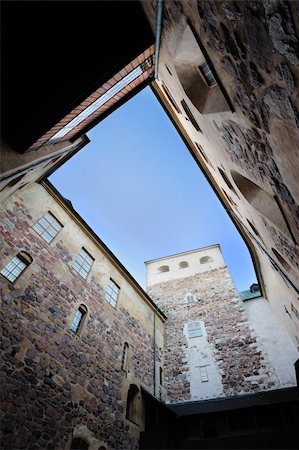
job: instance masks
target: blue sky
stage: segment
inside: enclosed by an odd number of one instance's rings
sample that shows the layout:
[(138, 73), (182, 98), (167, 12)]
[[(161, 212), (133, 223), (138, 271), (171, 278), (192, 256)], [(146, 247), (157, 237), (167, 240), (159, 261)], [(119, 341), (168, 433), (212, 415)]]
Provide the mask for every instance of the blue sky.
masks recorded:
[(256, 278), (250, 255), (244, 242), (174, 127), (149, 87), (147, 87), (101, 122), (88, 133), (91, 142), (48, 178), (62, 195), (71, 200), (74, 208), (106, 244), (142, 287), (146, 289), (146, 272), (144, 262), (153, 259), (210, 245), (219, 243), (226, 263), (237, 287), (241, 291), (249, 288)]

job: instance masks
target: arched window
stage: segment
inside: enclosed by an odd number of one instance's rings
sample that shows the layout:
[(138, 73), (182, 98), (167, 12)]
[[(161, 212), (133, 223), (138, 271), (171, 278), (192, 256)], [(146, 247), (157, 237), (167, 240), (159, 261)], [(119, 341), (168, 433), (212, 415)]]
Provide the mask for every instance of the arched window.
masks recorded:
[(163, 384), (163, 371), (162, 367), (160, 367), (159, 372), (159, 382), (162, 387)]
[(203, 256), (205, 257), (201, 257), (200, 260), (200, 264), (205, 264), (213, 261), (213, 259), (209, 256)]
[(165, 265), (164, 266), (160, 266), (158, 269), (158, 271), (162, 273), (164, 272), (168, 272), (169, 270), (169, 266)]
[(179, 267), (181, 268), (185, 268), (189, 266), (187, 261), (182, 261), (179, 263)]
[(87, 309), (82, 303), (77, 310), (70, 328), (70, 330), (79, 335), (82, 330), (82, 327), (84, 322), (86, 318), (87, 313)]
[(127, 372), (128, 370), (128, 362), (129, 350), (129, 346), (127, 342), (125, 342), (123, 348), (122, 358), (121, 365), (121, 369)]
[(27, 253), (23, 251), (22, 251), (16, 255), (1, 271), (0, 273), (6, 278), (10, 281), (13, 282), (19, 277), (32, 262), (33, 260), (31, 256)]
[(126, 413), (126, 419), (127, 419), (137, 424), (138, 424), (138, 419), (139, 399), (139, 390), (137, 386), (133, 384), (131, 384), (129, 389), (128, 392), (127, 400)]
[(83, 439), (79, 437), (75, 438), (73, 438), (71, 445), (70, 450), (88, 450), (89, 448), (89, 446), (87, 442)]

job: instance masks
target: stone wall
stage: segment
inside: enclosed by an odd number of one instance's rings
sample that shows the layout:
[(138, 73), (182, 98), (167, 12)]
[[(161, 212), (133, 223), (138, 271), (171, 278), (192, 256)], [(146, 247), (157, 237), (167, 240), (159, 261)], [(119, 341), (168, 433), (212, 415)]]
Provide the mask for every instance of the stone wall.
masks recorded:
[[(142, 385), (153, 394), (153, 322), (154, 310), (116, 268), (105, 256), (96, 245), (40, 185), (31, 185), (20, 190), (3, 205), (0, 218), (1, 242), (1, 268), (20, 251), (26, 251), (32, 256), (33, 262), (15, 282), (11, 283), (0, 275), (1, 302), (2, 366), (1, 395), (2, 449), (56, 449), (69, 448), (71, 436), (81, 428), (92, 449), (103, 443), (107, 449), (137, 449), (141, 420), (141, 403), (139, 414), (139, 426), (125, 419), (127, 395), (130, 384)], [(49, 208), (64, 227), (51, 244), (47, 244), (31, 227)], [(75, 255), (74, 248), (83, 244), (88, 247), (96, 261), (86, 281), (70, 267)], [(80, 336), (70, 331), (70, 325), (76, 310), (81, 303), (88, 308), (88, 316)], [(110, 273), (120, 286), (120, 295), (115, 309), (105, 300), (106, 280)], [(156, 361), (162, 360), (163, 336), (161, 318), (156, 317)], [(121, 359), (124, 342), (129, 343), (129, 364), (127, 373), (121, 369)]]
[[(168, 393), (167, 402), (178, 402), (200, 400), (222, 397), (228, 397), (241, 394), (258, 392), (264, 390), (279, 388), (281, 384), (267, 355), (257, 343), (257, 336), (248, 320), (248, 316), (226, 267), (222, 267), (185, 278), (163, 282), (148, 287), (149, 294), (167, 316), (167, 320), (165, 324), (165, 382)], [(188, 338), (186, 331), (187, 323), (200, 321), (204, 336), (195, 338)], [(209, 382), (201, 382), (200, 377), (199, 366), (207, 366)], [(188, 305), (186, 298), (187, 292), (196, 296), (196, 301)]]
[[(294, 315), (290, 319), (284, 312), (284, 305), (289, 309), (292, 303), (298, 309), (299, 275), (298, 269), (299, 215), (299, 201), (298, 178), (299, 156), (298, 150), (299, 132), (298, 122), (299, 40), (298, 4), (293, 1), (270, 0), (240, 1), (213, 0), (183, 1), (164, 0), (163, 5), (158, 77), (152, 86), (187, 143), (225, 207), (238, 226), (250, 247), (254, 257), (260, 284), (264, 294), (286, 327), (295, 344), (299, 342), (298, 321)], [(213, 97), (215, 89), (220, 90), (230, 106), (207, 113), (198, 106), (198, 97)], [(201, 92), (202, 79), (197, 66), (203, 54), (218, 84)], [(141, 2), (154, 31), (156, 28), (156, 2)], [(280, 281), (272, 285), (273, 269), (272, 261), (280, 273)]]

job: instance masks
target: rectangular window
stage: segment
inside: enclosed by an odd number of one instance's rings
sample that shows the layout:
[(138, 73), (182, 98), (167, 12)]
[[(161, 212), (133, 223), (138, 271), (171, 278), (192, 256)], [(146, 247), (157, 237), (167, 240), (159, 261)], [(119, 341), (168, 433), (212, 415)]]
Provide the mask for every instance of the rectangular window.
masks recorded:
[(299, 318), (299, 313), (297, 309), (296, 309), (292, 303), (291, 304), (291, 309), (294, 314), (295, 315), (298, 320)]
[(116, 307), (116, 305), (119, 293), (119, 289), (120, 289), (112, 279), (110, 278), (107, 288), (105, 296), (105, 299), (114, 307)]
[(207, 382), (209, 381), (207, 367), (208, 366), (204, 366), (199, 368), (200, 372), (201, 382)]
[(191, 304), (195, 302), (196, 300), (196, 296), (191, 294), (188, 294), (187, 297), (187, 304)]
[(0, 273), (11, 282), (14, 282), (18, 277), (25, 269), (28, 264), (27, 264), (21, 259), (17, 256), (15, 256), (1, 271)]
[(217, 84), (217, 82), (207, 62), (205, 61), (204, 63), (199, 66), (200, 71), (209, 87), (213, 86)]
[(35, 223), (32, 227), (36, 232), (39, 235), (48, 243), (51, 243), (54, 238), (59, 232), (61, 230), (62, 226), (53, 215), (49, 212), (47, 212), (44, 216)]
[(73, 263), (73, 268), (86, 280), (87, 276), (91, 269), (92, 263), (93, 265), (94, 260), (84, 248), (83, 247)]
[(200, 322), (193, 322), (188, 324), (188, 334), (189, 338), (198, 337), (202, 336), (202, 332), (200, 324)]

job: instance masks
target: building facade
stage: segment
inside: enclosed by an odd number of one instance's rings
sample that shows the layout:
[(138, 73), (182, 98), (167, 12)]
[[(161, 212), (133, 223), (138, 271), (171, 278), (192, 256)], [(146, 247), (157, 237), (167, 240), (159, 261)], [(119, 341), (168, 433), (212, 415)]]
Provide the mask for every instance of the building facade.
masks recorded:
[(297, 358), (297, 349), (288, 335), (272, 312), (269, 302), (260, 297), (242, 301), (223, 258), (219, 245), (215, 245), (147, 262), (148, 284), (148, 293), (167, 316), (165, 324), (165, 341), (164, 358), (165, 372), (164, 385), (167, 392), (166, 401), (170, 403), (197, 401), (219, 398), (225, 398), (268, 390), (292, 387), (296, 385), (295, 363)]
[(163, 364), (163, 323), (166, 318), (120, 263), (79, 217), (68, 203), (47, 185), (33, 184), (25, 186), (3, 203), (1, 210), (1, 325), (2, 345), (1, 372), (2, 448), (9, 449), (49, 449), (76, 448), (79, 438), (92, 450), (103, 448), (133, 449), (138, 447), (139, 435), (143, 425), (140, 385), (154, 396), (159, 388), (159, 371)]
[[(295, 406), (297, 402), (295, 368), (297, 351), (288, 334), (274, 316), (267, 300), (259, 298), (242, 301), (223, 259), (219, 244), (146, 262), (148, 293), (144, 291), (94, 232), (48, 181), (30, 183), (8, 197), (1, 207), (1, 263), (0, 271), (1, 293), (1, 386), (2, 449), (69, 449), (110, 450), (148, 448), (190, 448), (190, 440), (197, 445), (200, 440), (211, 445), (209, 434), (192, 434), (209, 412), (221, 411), (215, 419), (216, 429), (221, 428), (231, 401), (235, 409), (242, 402), (241, 417), (254, 404), (260, 405), (275, 404), (271, 414), (281, 415), (288, 406), (291, 419), (296, 420)], [(264, 428), (259, 425), (249, 432), (259, 437)], [(234, 448), (241, 443), (229, 434), (229, 445)], [(289, 431), (291, 445), (296, 436), (292, 425)], [(279, 437), (286, 440), (284, 424)], [(197, 417), (197, 425), (192, 425), (190, 416)], [(268, 433), (273, 442), (273, 429)], [(243, 429), (242, 440), (247, 438)]]

